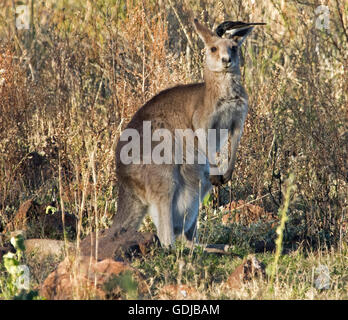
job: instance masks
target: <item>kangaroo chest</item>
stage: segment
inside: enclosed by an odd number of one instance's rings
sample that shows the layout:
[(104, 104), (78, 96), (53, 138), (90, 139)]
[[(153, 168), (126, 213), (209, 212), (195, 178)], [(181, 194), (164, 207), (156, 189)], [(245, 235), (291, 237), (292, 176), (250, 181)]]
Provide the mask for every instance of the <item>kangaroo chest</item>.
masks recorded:
[(247, 112), (248, 108), (247, 99), (240, 96), (236, 95), (232, 97), (223, 98), (219, 99), (216, 104), (215, 110), (211, 116), (208, 126), (208, 129), (225, 129), (232, 130), (235, 125), (242, 125), (245, 119)]
[(215, 104), (213, 108), (214, 111), (211, 113), (210, 118), (207, 124), (209, 129), (226, 129), (231, 130), (233, 126), (237, 122), (242, 121), (244, 122), (248, 107), (247, 95), (243, 87), (240, 82), (240, 80), (236, 79), (231, 76), (227, 80), (223, 86), (219, 85), (219, 93), (216, 99)]

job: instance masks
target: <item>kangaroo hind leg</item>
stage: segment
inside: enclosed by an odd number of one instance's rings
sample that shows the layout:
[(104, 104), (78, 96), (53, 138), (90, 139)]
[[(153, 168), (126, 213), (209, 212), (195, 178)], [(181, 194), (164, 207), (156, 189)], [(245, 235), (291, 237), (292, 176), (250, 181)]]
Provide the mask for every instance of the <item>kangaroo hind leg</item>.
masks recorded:
[(141, 200), (135, 193), (132, 189), (125, 186), (121, 184), (119, 190), (117, 212), (113, 220), (113, 223), (110, 229), (116, 237), (119, 233), (123, 233), (130, 230), (137, 231), (146, 214), (148, 210), (148, 205)]
[(157, 235), (159, 239), (162, 246), (167, 247), (173, 245), (175, 240), (174, 233), (173, 223), (172, 208), (172, 196), (164, 194), (156, 197), (156, 201), (153, 201), (150, 207), (150, 214), (153, 221), (156, 227), (157, 231)]

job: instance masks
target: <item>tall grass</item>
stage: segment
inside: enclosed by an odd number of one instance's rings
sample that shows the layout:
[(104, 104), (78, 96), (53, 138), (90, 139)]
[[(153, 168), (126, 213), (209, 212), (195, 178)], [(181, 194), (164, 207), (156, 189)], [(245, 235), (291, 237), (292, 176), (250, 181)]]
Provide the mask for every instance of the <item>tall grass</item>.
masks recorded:
[(294, 176), (290, 175), (288, 179), (287, 184), (288, 184), (285, 192), (283, 209), (281, 208), (279, 213), (280, 219), (280, 223), (277, 229), (277, 238), (275, 242), (276, 246), (275, 254), (274, 256), (274, 260), (271, 267), (270, 282), (270, 288), (273, 289), (274, 280), (277, 272), (280, 255), (282, 254), (283, 246), (283, 239), (284, 235), (285, 225), (288, 219), (287, 215), (287, 211), (289, 207), (291, 194), (294, 188), (293, 184)]

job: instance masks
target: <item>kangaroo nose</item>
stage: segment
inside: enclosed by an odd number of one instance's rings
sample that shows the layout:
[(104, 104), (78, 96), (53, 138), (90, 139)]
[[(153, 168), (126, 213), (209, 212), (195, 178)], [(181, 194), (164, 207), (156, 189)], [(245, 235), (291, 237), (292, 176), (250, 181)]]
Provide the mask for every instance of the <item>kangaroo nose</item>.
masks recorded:
[(226, 63), (231, 63), (231, 57), (226, 58), (228, 57), (223, 57), (222, 60), (222, 62), (228, 64)]

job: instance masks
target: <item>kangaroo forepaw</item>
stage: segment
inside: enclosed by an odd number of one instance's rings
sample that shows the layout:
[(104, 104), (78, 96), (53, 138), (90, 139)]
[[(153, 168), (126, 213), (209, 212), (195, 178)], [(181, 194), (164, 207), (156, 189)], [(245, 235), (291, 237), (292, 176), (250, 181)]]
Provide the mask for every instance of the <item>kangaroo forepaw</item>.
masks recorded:
[(227, 174), (229, 175), (224, 175), (222, 181), (223, 179), (223, 184), (225, 184), (229, 182), (231, 180), (232, 176), (231, 174)]
[(220, 186), (224, 184), (224, 179), (222, 175), (211, 175), (210, 174), (209, 179), (212, 185), (216, 186)]

